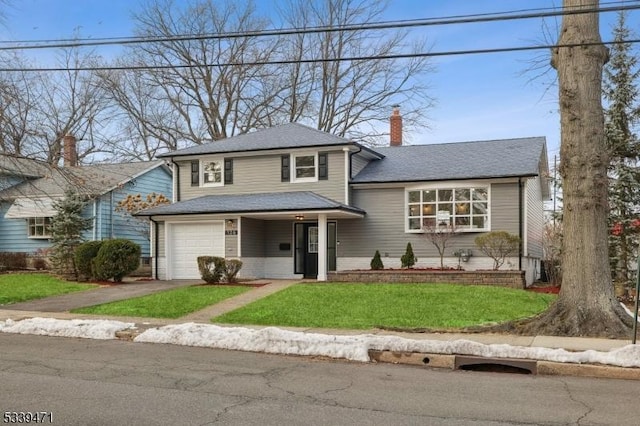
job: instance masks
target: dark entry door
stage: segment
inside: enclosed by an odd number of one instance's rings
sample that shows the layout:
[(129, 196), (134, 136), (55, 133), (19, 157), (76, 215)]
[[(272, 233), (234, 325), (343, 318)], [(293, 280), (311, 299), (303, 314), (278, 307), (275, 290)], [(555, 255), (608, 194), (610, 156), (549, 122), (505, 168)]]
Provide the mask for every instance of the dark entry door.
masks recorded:
[[(319, 244), (317, 223), (295, 223), (295, 231), (294, 235), (295, 241), (295, 274), (303, 274), (304, 278), (317, 278), (318, 272), (318, 254)], [(329, 270), (335, 270), (336, 254), (335, 246), (336, 236), (336, 231), (335, 222), (330, 222), (327, 227), (328, 237), (327, 263)]]

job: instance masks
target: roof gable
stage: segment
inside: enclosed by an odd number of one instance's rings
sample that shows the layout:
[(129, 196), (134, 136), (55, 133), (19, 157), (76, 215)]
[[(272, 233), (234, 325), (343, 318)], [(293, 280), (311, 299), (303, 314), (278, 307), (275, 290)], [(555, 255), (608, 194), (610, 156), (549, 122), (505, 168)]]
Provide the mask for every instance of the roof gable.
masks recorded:
[(544, 136), (525, 138), (468, 142), (376, 148), (385, 158), (371, 162), (357, 175), (352, 179), (353, 183), (408, 182), (427, 181), (462, 180), (485, 178), (537, 176), (540, 174), (540, 162), (546, 155), (546, 144)]
[(157, 167), (164, 167), (164, 160), (145, 162), (135, 162), (119, 164), (99, 164), (66, 168), (50, 167), (43, 176), (27, 182), (23, 182), (19, 184), (0, 192), (0, 198), (5, 199), (19, 197), (38, 197), (45, 196), (58, 197), (63, 195), (67, 187), (73, 187), (81, 193), (88, 195), (102, 195)]

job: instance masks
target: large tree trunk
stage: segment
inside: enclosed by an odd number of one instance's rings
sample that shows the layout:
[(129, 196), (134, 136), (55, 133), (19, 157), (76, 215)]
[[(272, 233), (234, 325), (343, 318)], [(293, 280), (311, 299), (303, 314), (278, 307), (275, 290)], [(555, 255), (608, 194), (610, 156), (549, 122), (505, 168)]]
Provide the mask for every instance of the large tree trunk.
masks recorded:
[[(522, 331), (529, 333), (577, 336), (628, 337), (632, 321), (615, 298), (609, 265), (607, 216), (608, 212), (608, 191), (607, 168), (609, 160), (605, 143), (602, 98), (602, 79), (603, 67), (608, 59), (608, 49), (601, 43), (597, 13), (564, 15), (559, 45), (582, 44), (574, 47), (560, 47), (553, 51), (552, 64), (558, 73), (561, 122), (561, 164), (560, 171), (563, 181), (563, 240), (562, 263), (563, 274), (562, 287), (557, 302), (540, 316), (524, 325)], [(563, 8), (573, 10), (580, 7), (589, 8), (598, 7), (598, 0), (564, 0)]]

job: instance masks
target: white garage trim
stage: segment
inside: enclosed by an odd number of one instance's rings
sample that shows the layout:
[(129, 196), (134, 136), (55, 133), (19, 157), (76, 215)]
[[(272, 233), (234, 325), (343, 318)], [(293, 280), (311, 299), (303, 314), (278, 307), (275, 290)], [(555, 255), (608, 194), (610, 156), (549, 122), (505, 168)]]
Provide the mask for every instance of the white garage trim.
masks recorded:
[[(166, 279), (200, 279), (195, 258), (202, 255), (217, 256), (224, 257), (226, 249), (225, 245), (224, 220), (212, 220), (206, 221), (191, 222), (179, 221), (166, 222), (165, 230), (166, 272)], [(177, 261), (181, 260), (178, 250), (182, 250), (185, 246), (190, 246), (193, 250), (193, 267), (184, 268), (180, 268), (176, 266)], [(187, 240), (181, 240), (176, 234), (176, 230), (181, 230), (185, 232), (191, 230), (196, 232), (186, 236), (193, 239)], [(206, 242), (203, 244), (198, 244), (198, 237), (201, 237), (200, 243)], [(186, 241), (191, 241), (193, 244), (186, 244)]]

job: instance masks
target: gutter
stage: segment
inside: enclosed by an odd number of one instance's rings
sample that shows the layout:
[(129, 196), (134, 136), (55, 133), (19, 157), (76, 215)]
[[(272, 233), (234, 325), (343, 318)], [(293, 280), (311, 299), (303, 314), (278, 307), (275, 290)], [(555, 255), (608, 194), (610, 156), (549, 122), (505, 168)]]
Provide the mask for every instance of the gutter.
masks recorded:
[(153, 235), (154, 239), (153, 244), (154, 242), (153, 258), (155, 259), (154, 266), (154, 271), (153, 275), (156, 280), (158, 280), (158, 264), (159, 258), (158, 254), (159, 246), (159, 241), (158, 234), (159, 226), (158, 222), (154, 220), (150, 215), (149, 220), (153, 223), (154, 229)]
[(180, 169), (178, 165), (174, 160), (174, 157), (171, 157), (171, 162), (175, 167), (173, 168), (176, 179), (176, 183), (175, 188), (173, 188), (174, 192), (173, 196), (174, 202), (179, 202), (180, 200)]

